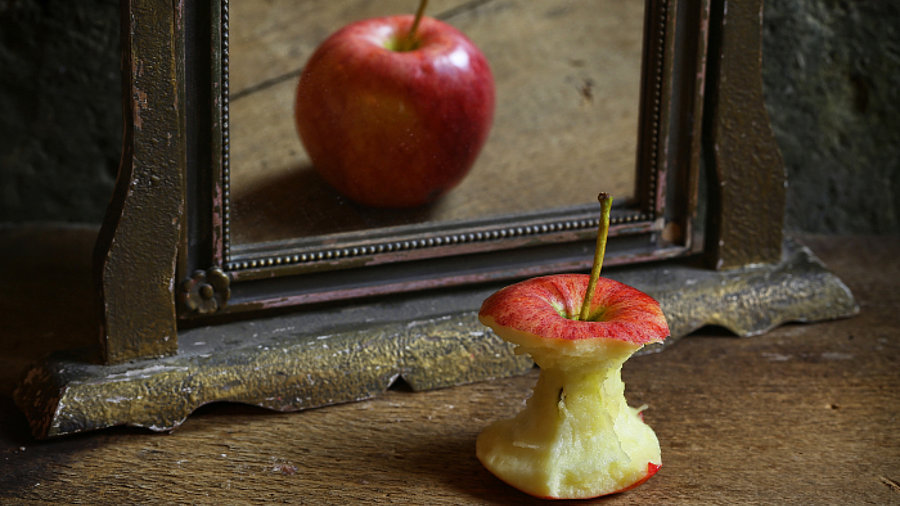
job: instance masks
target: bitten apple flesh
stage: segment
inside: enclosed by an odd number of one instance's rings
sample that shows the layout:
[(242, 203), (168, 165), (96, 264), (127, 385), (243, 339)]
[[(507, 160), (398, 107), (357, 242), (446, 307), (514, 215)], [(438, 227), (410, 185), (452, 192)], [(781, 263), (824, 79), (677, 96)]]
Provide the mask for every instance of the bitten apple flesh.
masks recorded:
[(535, 278), (504, 288), (486, 299), (478, 318), (503, 338), (517, 345), (518, 351), (530, 354), (540, 368), (540, 376), (526, 407), (512, 419), (499, 421), (487, 427), (477, 438), (476, 455), (484, 466), (503, 481), (531, 495), (547, 498), (588, 498), (624, 491), (645, 482), (661, 465), (660, 447), (655, 434), (643, 421), (640, 410), (627, 406), (621, 374), (622, 365), (632, 354), (646, 344), (661, 341), (669, 335), (667, 323), (658, 303), (643, 292), (612, 280), (600, 278), (590, 304), (588, 321), (577, 321), (589, 280), (587, 275), (569, 274)]
[(398, 208), (418, 206), (433, 201), (458, 184), (470, 170), (487, 138), (493, 120), (495, 93), (492, 73), (484, 55), (466, 36), (454, 27), (429, 17), (422, 17), (410, 50), (403, 47), (414, 21), (414, 16), (401, 15), (364, 20), (348, 25), (327, 38), (311, 56), (300, 77), (296, 93), (295, 120), (300, 137), (317, 172), (340, 193), (354, 201), (368, 206)]

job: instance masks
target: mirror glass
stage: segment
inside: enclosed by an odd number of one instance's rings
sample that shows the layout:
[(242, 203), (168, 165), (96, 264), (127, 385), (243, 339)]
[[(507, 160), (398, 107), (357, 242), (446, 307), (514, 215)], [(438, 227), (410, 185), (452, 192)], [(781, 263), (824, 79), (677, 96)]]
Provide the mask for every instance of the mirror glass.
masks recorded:
[(348, 23), (370, 17), (415, 12), (417, 0), (266, 0), (230, 0), (228, 25), (230, 230), (228, 239), (231, 252), (268, 243), (306, 238), (327, 242), (329, 236), (398, 226), (456, 224), (482, 219), (518, 215), (595, 203), (598, 190), (613, 193), (619, 206), (635, 200), (638, 171), (636, 165), (644, 12), (643, 0), (431, 0), (427, 14), (459, 28), (483, 51), (491, 66), (496, 85), (496, 106), (492, 130), (475, 164), (462, 183), (436, 202), (418, 208), (399, 210), (374, 209), (352, 203), (333, 191), (313, 169), (294, 126), (293, 109), (297, 82), (308, 57), (327, 36)]

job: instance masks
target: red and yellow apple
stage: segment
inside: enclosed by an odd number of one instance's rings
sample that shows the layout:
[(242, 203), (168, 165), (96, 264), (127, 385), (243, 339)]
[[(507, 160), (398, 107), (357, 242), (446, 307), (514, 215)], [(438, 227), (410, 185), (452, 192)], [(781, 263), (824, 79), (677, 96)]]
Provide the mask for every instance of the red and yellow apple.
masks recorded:
[[(640, 290), (606, 278), (595, 278), (595, 284), (585, 274), (565, 274), (535, 278), (503, 288), (485, 300), (479, 314), (479, 320), (501, 337), (517, 345), (518, 351), (530, 354), (540, 368), (540, 374), (532, 396), (522, 411), (512, 419), (498, 421), (487, 427), (477, 438), (476, 455), (484, 466), (502, 480), (526, 493), (545, 498), (589, 498), (624, 491), (643, 483), (661, 467), (660, 447), (654, 432), (643, 420), (641, 410), (627, 406), (621, 374), (622, 364), (636, 351), (647, 344), (661, 341), (669, 335), (667, 323), (658, 303)], [(590, 283), (595, 286), (591, 297), (586, 297)]]
[(297, 88), (294, 113), (297, 130), (314, 167), (324, 180), (349, 199), (368, 206), (397, 208), (418, 206), (433, 201), (458, 184), (470, 170), (488, 136), (494, 113), (494, 81), (488, 62), (480, 50), (458, 29), (430, 17), (421, 17), (421, 7), (419, 16), (401, 15), (364, 20), (348, 25), (327, 38), (313, 53), (301, 74)]

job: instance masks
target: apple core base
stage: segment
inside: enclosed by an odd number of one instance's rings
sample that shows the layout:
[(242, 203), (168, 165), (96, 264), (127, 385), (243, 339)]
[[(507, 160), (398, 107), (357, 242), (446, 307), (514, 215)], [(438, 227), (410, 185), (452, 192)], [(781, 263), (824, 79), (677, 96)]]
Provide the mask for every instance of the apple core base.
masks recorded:
[(597, 497), (627, 490), (647, 480), (661, 465), (661, 451), (656, 435), (643, 420), (639, 409), (628, 407), (624, 393), (625, 386), (621, 378), (621, 369), (627, 355), (599, 361), (595, 366), (542, 368), (532, 395), (527, 401), (525, 409), (513, 418), (494, 422), (477, 437), (476, 454), (481, 463), (498, 478), (524, 492), (541, 498), (580, 499)]
[[(43, 438), (122, 425), (165, 431), (178, 427), (197, 407), (214, 402), (240, 402), (280, 411), (291, 411), (368, 398), (379, 394), (401, 377), (414, 390), (425, 390), (523, 373), (533, 367), (529, 358), (513, 354), (512, 346), (487, 331), (477, 319), (477, 307), (500, 286), (493, 285), (398, 296), (352, 308), (335, 308), (179, 331), (176, 355), (115, 365), (99, 365), (76, 353), (57, 354), (33, 366), (18, 384), (14, 398), (28, 419), (35, 437)], [(808, 322), (851, 316), (859, 309), (849, 289), (804, 246), (787, 240), (781, 262), (716, 272), (684, 261), (606, 270), (604, 275), (648, 293), (661, 303), (672, 333), (665, 346), (706, 325), (720, 325), (741, 336), (757, 335), (786, 322)], [(640, 353), (661, 349), (660, 344), (645, 347)]]

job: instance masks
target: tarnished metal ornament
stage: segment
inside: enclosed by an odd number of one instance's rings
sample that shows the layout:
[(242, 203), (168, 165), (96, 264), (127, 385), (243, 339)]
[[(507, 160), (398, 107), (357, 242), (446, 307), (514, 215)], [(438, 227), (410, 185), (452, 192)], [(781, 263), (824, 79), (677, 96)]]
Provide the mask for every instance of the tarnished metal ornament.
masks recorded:
[(205, 271), (201, 270), (196, 270), (191, 277), (182, 282), (180, 297), (182, 303), (189, 311), (205, 315), (214, 313), (224, 306), (230, 297), (230, 280), (223, 270), (217, 266)]

